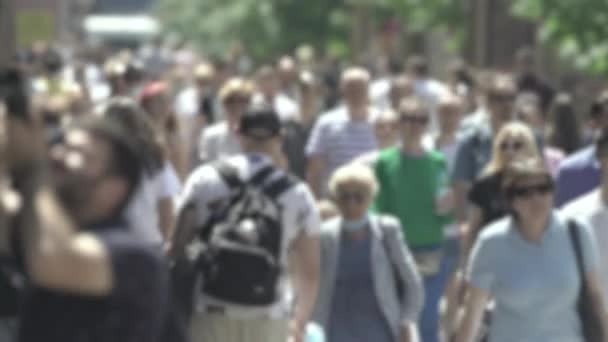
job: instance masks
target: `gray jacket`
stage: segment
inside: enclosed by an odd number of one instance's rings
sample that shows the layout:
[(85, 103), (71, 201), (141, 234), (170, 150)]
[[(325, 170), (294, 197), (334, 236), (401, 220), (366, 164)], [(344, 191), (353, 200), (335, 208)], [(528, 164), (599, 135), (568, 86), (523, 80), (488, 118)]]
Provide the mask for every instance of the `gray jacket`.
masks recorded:
[[(371, 215), (371, 256), (372, 274), (376, 296), (379, 306), (391, 329), (396, 341), (400, 336), (401, 323), (405, 321), (416, 322), (423, 306), (424, 300), (424, 289), (413, 259), (405, 242), (400, 223), (392, 217)], [(334, 288), (336, 280), (341, 238), (342, 220), (338, 218), (323, 224), (321, 235), (321, 275), (318, 296), (312, 319), (327, 329), (329, 322)], [(401, 283), (404, 290), (404, 294), (400, 301), (398, 297), (397, 282)]]

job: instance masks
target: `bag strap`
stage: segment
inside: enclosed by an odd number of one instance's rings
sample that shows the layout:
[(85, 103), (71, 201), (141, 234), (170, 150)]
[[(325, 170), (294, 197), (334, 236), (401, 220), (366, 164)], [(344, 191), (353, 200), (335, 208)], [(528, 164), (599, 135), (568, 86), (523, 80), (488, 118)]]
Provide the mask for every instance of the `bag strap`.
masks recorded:
[(387, 226), (384, 222), (383, 216), (379, 215), (377, 218), (377, 222), (380, 229), (382, 233), (382, 240), (383, 246), (387, 254), (395, 280), (396, 284), (396, 288), (399, 300), (402, 300), (405, 285), (398, 273), (398, 267), (396, 263), (393, 259), (392, 253), (390, 251), (389, 243), (388, 238), (388, 234), (386, 234)]
[(570, 238), (572, 243), (576, 258), (577, 267), (579, 275), (584, 283), (585, 279), (585, 269), (584, 265), (581, 245), (578, 225), (575, 221), (571, 220), (568, 223), (568, 227)]
[(256, 186), (261, 186), (272, 173), (275, 168), (271, 165), (267, 165), (258, 170), (255, 174), (253, 174), (249, 180), (245, 182), (240, 178), (239, 173), (237, 168), (224, 160), (221, 160), (214, 163), (213, 166), (219, 174), (224, 182), (228, 185), (229, 188), (234, 189), (239, 188), (243, 186), (247, 183)]
[(277, 180), (273, 182), (264, 188), (265, 193), (272, 199), (276, 199), (288, 190), (294, 186), (299, 182), (295, 178), (289, 175), (285, 175)]
[(229, 188), (233, 189), (238, 188), (243, 186), (243, 183), (239, 176), (237, 168), (227, 162), (223, 160), (219, 160), (211, 165), (219, 174), (223, 181), (227, 184)]

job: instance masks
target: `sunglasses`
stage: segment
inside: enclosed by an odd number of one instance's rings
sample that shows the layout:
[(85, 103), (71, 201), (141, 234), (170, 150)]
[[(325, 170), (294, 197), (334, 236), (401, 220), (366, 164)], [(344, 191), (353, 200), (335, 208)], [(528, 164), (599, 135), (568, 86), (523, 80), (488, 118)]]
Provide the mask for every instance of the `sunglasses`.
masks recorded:
[(428, 123), (429, 119), (427, 116), (411, 115), (402, 115), (399, 120), (403, 123), (408, 123), (424, 125)]
[(341, 203), (345, 203), (352, 202), (358, 204), (362, 204), (366, 202), (368, 197), (366, 193), (362, 192), (341, 192), (343, 193), (339, 193), (337, 197), (337, 201)]
[(506, 141), (505, 141), (500, 144), (500, 149), (503, 151), (517, 151), (521, 150), (524, 146), (523, 142), (519, 141), (510, 142)]
[(228, 105), (242, 104), (246, 104), (250, 102), (249, 98), (241, 97), (230, 97), (225, 100), (225, 103)]
[(506, 94), (490, 94), (488, 97), (489, 101), (497, 103), (507, 103), (512, 102), (515, 100), (515, 96)]
[(526, 199), (531, 197), (536, 194), (541, 195), (546, 195), (554, 191), (554, 184), (551, 182), (547, 182), (545, 183), (527, 186), (517, 187), (513, 187), (507, 191), (511, 198), (521, 198)]

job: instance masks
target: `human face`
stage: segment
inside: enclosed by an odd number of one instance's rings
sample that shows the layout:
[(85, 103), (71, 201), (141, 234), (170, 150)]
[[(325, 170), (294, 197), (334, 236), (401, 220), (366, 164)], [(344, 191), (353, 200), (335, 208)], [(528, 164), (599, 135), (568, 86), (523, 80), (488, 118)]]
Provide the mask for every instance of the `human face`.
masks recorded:
[(499, 143), (499, 149), (502, 154), (504, 159), (507, 163), (514, 159), (518, 156), (521, 156), (526, 149), (527, 148), (525, 140), (521, 137), (517, 136), (509, 136)]
[(527, 221), (533, 220), (539, 218), (546, 218), (549, 214), (552, 208), (553, 200), (554, 185), (549, 176), (536, 176), (528, 179), (517, 182), (508, 190), (509, 197), (514, 210), (522, 220)]
[(344, 220), (357, 220), (362, 218), (367, 212), (371, 202), (372, 196), (367, 186), (354, 182), (347, 182), (338, 187), (335, 196), (335, 201)]
[(360, 109), (368, 105), (369, 101), (369, 93), (368, 95), (369, 88), (369, 84), (366, 80), (360, 79), (353, 79), (345, 81), (342, 87), (343, 94), (346, 105), (351, 109)]
[(398, 135), (397, 124), (397, 120), (392, 118), (383, 118), (378, 120), (375, 124), (375, 134), (379, 144), (379, 148), (384, 148), (388, 147), (393, 146), (397, 143)]
[(454, 105), (448, 105), (440, 106), (438, 110), (438, 119), (440, 128), (443, 133), (448, 133), (455, 132), (458, 128), (460, 124), (462, 117), (462, 105), (452, 104)]
[(429, 119), (429, 114), (422, 111), (418, 111), (420, 112), (401, 113), (400, 118), (400, 124), (402, 131), (402, 135), (404, 139), (407, 139), (407, 141), (420, 141), (420, 140), (426, 131), (428, 125)]
[(240, 94), (234, 94), (227, 97), (224, 101), (224, 107), (226, 111), (227, 117), (231, 123), (236, 124), (242, 115), (248, 107), (250, 102), (250, 97), (246, 95)]
[(97, 202), (97, 197), (109, 176), (107, 170), (111, 154), (111, 147), (107, 142), (83, 130), (73, 130), (67, 132), (62, 143), (54, 146), (51, 150), (51, 156), (54, 178), (59, 196), (68, 210), (75, 214), (81, 214), (91, 211)]
[(493, 128), (497, 130), (505, 123), (509, 122), (513, 117), (515, 97), (515, 94), (508, 91), (496, 91), (488, 94), (487, 102), (491, 117), (492, 124)]

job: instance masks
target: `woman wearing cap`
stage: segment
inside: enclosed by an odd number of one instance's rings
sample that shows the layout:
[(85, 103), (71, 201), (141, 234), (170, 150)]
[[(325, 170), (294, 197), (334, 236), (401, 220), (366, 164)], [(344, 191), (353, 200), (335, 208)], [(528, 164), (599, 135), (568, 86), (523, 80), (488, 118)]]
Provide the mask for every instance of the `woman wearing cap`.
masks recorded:
[[(473, 249), (467, 273), (468, 289), (464, 321), (457, 338), (457, 342), (470, 342), (475, 340), (488, 299), (495, 298), (495, 309), (490, 327), (489, 340), (493, 342), (532, 341), (552, 341), (583, 342), (582, 323), (577, 310), (577, 303), (582, 285), (573, 240), (570, 235), (570, 223), (553, 210), (553, 181), (550, 173), (539, 158), (529, 158), (511, 162), (504, 174), (502, 191), (510, 215), (489, 226), (482, 231)], [(593, 234), (587, 226), (580, 223), (573, 225), (578, 234), (585, 280), (599, 319), (604, 328), (604, 306), (597, 275), (598, 253)]]
[(318, 297), (313, 317), (325, 330), (329, 342), (400, 342), (411, 341), (415, 333), (415, 325), (423, 305), (423, 287), (412, 257), (405, 243), (399, 221), (389, 216), (379, 216), (368, 213), (368, 209), (379, 187), (373, 173), (369, 168), (358, 163), (352, 163), (337, 170), (330, 180), (330, 192), (334, 196), (340, 216), (323, 224), (321, 238), (321, 274)]

